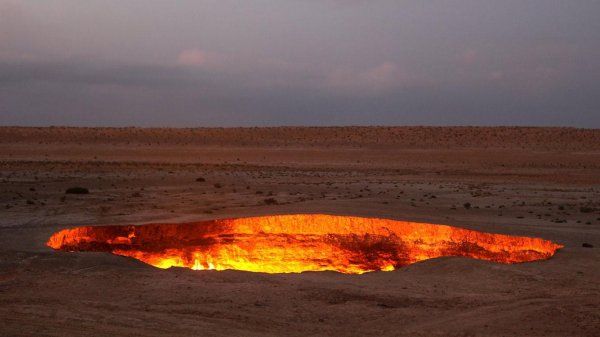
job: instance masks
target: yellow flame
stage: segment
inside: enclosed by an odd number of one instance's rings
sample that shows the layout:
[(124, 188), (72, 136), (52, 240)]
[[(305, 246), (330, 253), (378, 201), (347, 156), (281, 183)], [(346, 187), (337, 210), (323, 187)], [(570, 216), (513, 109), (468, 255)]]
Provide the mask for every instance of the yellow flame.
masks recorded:
[(403, 266), (423, 260), (444, 256), (463, 256), (502, 263), (514, 263), (548, 259), (562, 246), (543, 239), (484, 233), (442, 225), (426, 224), (379, 219), (322, 215), (290, 215), (221, 220), (182, 224), (157, 224), (138, 226), (102, 226), (67, 229), (53, 235), (47, 243), (51, 248), (69, 251), (104, 251), (135, 258), (159, 268), (184, 267), (196, 270), (219, 270), (232, 269), (256, 272), (281, 273), (328, 270), (357, 274), (376, 270), (391, 271)]

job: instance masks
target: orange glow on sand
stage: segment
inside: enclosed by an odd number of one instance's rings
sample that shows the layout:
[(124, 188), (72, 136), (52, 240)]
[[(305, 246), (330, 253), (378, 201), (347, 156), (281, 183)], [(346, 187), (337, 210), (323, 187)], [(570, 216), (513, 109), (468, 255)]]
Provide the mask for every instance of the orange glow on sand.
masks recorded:
[(184, 267), (196, 270), (222, 270), (231, 269), (255, 272), (282, 273), (331, 270), (343, 273), (356, 274), (379, 270), (390, 271), (423, 260), (445, 256), (461, 256), (507, 264), (549, 259), (562, 246), (543, 239), (486, 233), (448, 226), (381, 219), (323, 215), (284, 215), (218, 220), (179, 224), (162, 224), (82, 227), (62, 230), (51, 237), (46, 245), (57, 250), (74, 252), (80, 251), (106, 252), (134, 258), (159, 268)]

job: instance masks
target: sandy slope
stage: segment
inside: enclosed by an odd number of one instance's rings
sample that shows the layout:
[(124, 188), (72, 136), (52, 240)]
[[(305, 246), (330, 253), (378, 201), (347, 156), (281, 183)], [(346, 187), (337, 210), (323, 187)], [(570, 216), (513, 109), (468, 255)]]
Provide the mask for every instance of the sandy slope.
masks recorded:
[[(513, 335), (598, 336), (600, 327), (600, 131), (571, 129), (469, 128), (358, 128), (202, 129), (196, 130), (136, 129), (0, 128), (0, 336), (70, 336), (93, 335), (129, 336), (314, 335), (509, 336)], [(432, 260), (397, 271), (356, 276), (327, 273), (269, 275), (238, 272), (196, 272), (185, 270), (159, 270), (128, 259), (100, 254), (70, 254), (51, 252), (43, 243), (57, 229), (84, 224), (135, 223), (196, 220), (266, 214), (313, 213), (369, 216), (447, 224), (493, 232), (543, 237), (567, 245), (550, 261), (509, 266), (458, 258)], [(73, 186), (90, 187), (91, 194), (82, 196), (64, 195), (65, 188)], [(265, 198), (275, 198), (279, 205), (264, 205)], [(583, 242), (593, 244), (596, 248), (582, 248)], [(203, 176), (207, 182), (194, 181)]]

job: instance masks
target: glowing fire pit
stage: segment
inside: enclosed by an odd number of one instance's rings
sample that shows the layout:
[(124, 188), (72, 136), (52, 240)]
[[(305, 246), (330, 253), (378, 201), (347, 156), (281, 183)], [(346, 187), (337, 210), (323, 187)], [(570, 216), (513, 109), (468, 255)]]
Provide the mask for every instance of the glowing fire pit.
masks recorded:
[(389, 271), (423, 260), (445, 256), (461, 256), (509, 264), (548, 259), (562, 246), (543, 239), (483, 233), (449, 226), (357, 217), (318, 215), (286, 215), (220, 220), (180, 224), (163, 224), (83, 227), (63, 230), (53, 235), (46, 244), (56, 250), (106, 252), (131, 257), (160, 268), (185, 267), (197, 270), (211, 269), (218, 270), (232, 269), (257, 272), (278, 273), (331, 270), (345, 273), (361, 273), (379, 270)]

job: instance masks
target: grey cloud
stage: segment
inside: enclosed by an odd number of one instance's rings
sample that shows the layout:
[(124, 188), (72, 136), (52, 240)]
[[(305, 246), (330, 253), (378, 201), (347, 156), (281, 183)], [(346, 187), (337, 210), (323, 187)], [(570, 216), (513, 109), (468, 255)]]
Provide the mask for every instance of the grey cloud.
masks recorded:
[[(293, 82), (286, 86), (265, 87), (252, 85), (255, 79), (214, 77), (208, 80), (198, 72), (182, 74), (182, 69), (167, 66), (163, 69), (131, 67), (115, 67), (112, 74), (81, 76), (76, 68), (72, 73), (61, 65), (58, 69), (39, 69), (41, 65), (36, 65), (32, 75), (13, 73), (21, 81), (3, 81), (0, 97), (0, 118), (3, 124), (19, 124), (18, 120), (28, 120), (31, 125), (59, 124), (72, 125), (210, 126), (275, 125), (422, 124), (426, 125), (453, 124), (487, 125), (492, 124), (521, 125), (525, 124), (556, 125), (588, 126), (595, 121), (595, 110), (600, 103), (593, 89), (574, 87), (568, 91), (558, 90), (544, 98), (532, 98), (510, 85), (502, 83), (479, 83), (464, 85), (430, 85), (401, 87), (377, 96), (356, 95), (351, 92), (329, 92), (301, 81)], [(161, 74), (157, 81), (157, 76), (142, 77), (143, 69)], [(569, 121), (564, 120), (564, 111), (569, 111)]]
[(160, 86), (165, 87), (190, 85), (198, 82), (190, 72), (175, 67), (131, 65), (110, 65), (88, 64), (77, 62), (55, 62), (51, 63), (29, 62), (0, 62), (0, 86), (11, 86), (23, 82), (36, 82), (78, 86), (85, 85), (108, 85), (131, 86)]

